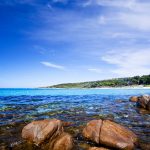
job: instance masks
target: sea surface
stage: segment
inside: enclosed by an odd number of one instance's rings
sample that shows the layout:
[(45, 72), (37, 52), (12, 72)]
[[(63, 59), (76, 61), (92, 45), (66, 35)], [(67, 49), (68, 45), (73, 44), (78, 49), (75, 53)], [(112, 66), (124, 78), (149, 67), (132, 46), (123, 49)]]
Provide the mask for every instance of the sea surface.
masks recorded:
[[(85, 149), (81, 146), (85, 142), (83, 139), (79, 128), (81, 128), (89, 121), (93, 119), (109, 119), (126, 126), (135, 132), (139, 136), (141, 143), (150, 143), (150, 115), (146, 113), (142, 110), (136, 107), (136, 104), (129, 101), (130, 96), (141, 95), (146, 94), (150, 94), (150, 89), (41, 89), (37, 88), (33, 89), (2, 89), (1, 87), (0, 92), (0, 149), (27, 149), (25, 141), (22, 140), (21, 135), (21, 131), (24, 126), (28, 123), (34, 120), (48, 119), (53, 118), (57, 118), (61, 120), (74, 123), (73, 125), (67, 129), (74, 137), (79, 149)], [(34, 149), (38, 149), (33, 146), (32, 147)]]

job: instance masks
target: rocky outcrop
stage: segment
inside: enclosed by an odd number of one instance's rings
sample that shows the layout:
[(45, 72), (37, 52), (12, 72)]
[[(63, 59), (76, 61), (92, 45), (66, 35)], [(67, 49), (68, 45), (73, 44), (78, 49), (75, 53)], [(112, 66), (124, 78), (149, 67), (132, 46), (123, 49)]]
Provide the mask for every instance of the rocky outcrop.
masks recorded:
[(102, 144), (109, 147), (114, 148), (125, 150), (130, 150), (134, 149), (134, 145), (137, 141), (137, 136), (131, 131), (123, 126), (120, 125), (114, 122), (107, 120), (101, 121), (103, 120), (91, 120), (84, 129), (83, 132), (83, 136), (88, 139), (92, 141), (97, 143), (98, 144)]
[(43, 142), (47, 139), (52, 139), (58, 136), (63, 132), (63, 128), (62, 123), (61, 121), (56, 119), (51, 119), (53, 120), (46, 120), (34, 121), (25, 126), (22, 131), (22, 138), (26, 139), (28, 141), (35, 143), (37, 145), (41, 144)]
[(132, 98), (131, 96), (129, 100), (132, 102), (137, 102), (138, 101), (138, 97), (136, 96), (132, 96)]
[(62, 121), (55, 119), (51, 119), (53, 120), (48, 120), (34, 121), (25, 126), (22, 131), (22, 138), (26, 139), (26, 140), (34, 143), (37, 145), (44, 144), (49, 146), (45, 146), (50, 150), (71, 150), (73, 147), (73, 140), (70, 134), (64, 132), (63, 127), (64, 123), (63, 125)]
[(147, 110), (150, 111), (150, 96), (148, 95), (145, 95), (141, 96), (137, 96), (139, 97), (135, 96), (130, 97), (130, 101), (132, 102), (136, 102), (137, 106), (139, 107)]

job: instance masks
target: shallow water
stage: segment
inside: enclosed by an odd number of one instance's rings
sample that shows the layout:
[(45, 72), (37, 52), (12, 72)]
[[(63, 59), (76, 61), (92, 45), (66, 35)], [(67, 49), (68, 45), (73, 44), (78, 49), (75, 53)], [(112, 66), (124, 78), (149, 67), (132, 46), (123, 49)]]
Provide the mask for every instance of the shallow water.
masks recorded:
[[(56, 118), (66, 121), (73, 122), (72, 126), (65, 129), (73, 135), (77, 144), (78, 144), (79, 149), (84, 149), (79, 146), (84, 142), (80, 134), (79, 127), (83, 127), (87, 122), (93, 119), (97, 119), (101, 118), (113, 120), (128, 127), (136, 133), (139, 137), (142, 142), (149, 143), (150, 139), (150, 115), (141, 113), (137, 108), (134, 103), (129, 102), (129, 97), (135, 95), (150, 94), (150, 89), (0, 89), (0, 149), (27, 149), (27, 147), (23, 148), (26, 144), (21, 138), (21, 131), (24, 126), (30, 121), (43, 119)], [(31, 149), (37, 149), (33, 145)]]

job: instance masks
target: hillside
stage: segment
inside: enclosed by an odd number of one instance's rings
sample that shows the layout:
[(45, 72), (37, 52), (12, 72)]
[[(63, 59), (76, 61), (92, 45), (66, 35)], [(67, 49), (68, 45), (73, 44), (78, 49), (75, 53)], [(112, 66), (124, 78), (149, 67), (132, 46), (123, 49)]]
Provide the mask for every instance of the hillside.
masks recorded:
[(131, 86), (135, 86), (142, 85), (146, 86), (150, 85), (150, 75), (144, 75), (142, 76), (138, 76), (123, 78), (117, 78), (105, 80), (95, 81), (84, 82), (76, 83), (68, 83), (55, 85), (46, 87), (47, 88), (92, 88), (109, 87), (118, 87)]

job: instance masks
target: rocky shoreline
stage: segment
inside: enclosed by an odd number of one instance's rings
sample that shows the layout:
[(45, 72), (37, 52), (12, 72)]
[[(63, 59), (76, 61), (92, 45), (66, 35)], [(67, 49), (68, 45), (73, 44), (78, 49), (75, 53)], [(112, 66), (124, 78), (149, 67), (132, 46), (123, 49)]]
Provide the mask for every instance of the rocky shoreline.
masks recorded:
[[(134, 149), (135, 145), (137, 144), (138, 138), (132, 131), (116, 123), (109, 120), (93, 120), (89, 122), (88, 122), (86, 126), (83, 130), (82, 134), (85, 139), (86, 140), (84, 141), (89, 140), (99, 145), (104, 145), (106, 149), (110, 149), (114, 148), (124, 150), (130, 150)], [(64, 132), (63, 122), (59, 120), (55, 119), (51, 119), (53, 120), (48, 120), (34, 121), (29, 124), (23, 128), (22, 133), (22, 137), (29, 142), (32, 142), (38, 146), (42, 145), (43, 146), (45, 150), (71, 150), (75, 149), (75, 145), (73, 141), (73, 137), (68, 133)], [(95, 149), (99, 150), (104, 148), (100, 147), (96, 147), (94, 148), (90, 147), (87, 149)]]
[[(115, 149), (132, 150), (150, 150), (150, 144), (148, 141), (148, 133), (149, 135), (148, 127), (149, 125), (145, 126), (147, 130), (139, 131), (133, 130), (134, 124), (123, 124), (121, 120), (119, 121), (111, 114), (106, 116), (102, 115), (97, 116), (92, 114), (90, 118), (83, 114), (83, 116), (67, 116), (74, 118), (69, 123), (67, 118), (66, 120), (60, 117), (55, 119), (40, 119), (37, 121), (32, 121), (19, 125), (14, 125), (14, 129), (15, 128), (20, 130), (14, 130), (14, 136), (19, 135), (22, 129), (22, 139), (20, 136), (20, 140), (16, 140), (16, 142), (12, 142), (10, 146), (3, 145), (5, 146), (0, 146), (0, 149), (5, 150), (21, 150), (19, 149), (26, 150), (111, 150)], [(141, 115), (147, 118), (147, 114), (149, 114), (149, 106), (150, 96), (146, 95), (141, 96), (137, 96), (131, 97), (129, 101), (121, 99), (115, 100), (112, 108), (116, 109), (117, 107), (124, 106), (123, 109), (126, 108), (125, 110), (128, 111), (130, 107), (130, 109), (134, 110), (131, 115), (131, 119), (132, 118), (137, 108), (137, 112), (142, 109), (142, 111), (136, 118), (140, 118)], [(147, 143), (141, 141), (141, 137), (142, 133), (147, 135)], [(124, 118), (123, 116), (122, 119), (125, 119), (124, 122), (126, 121), (130, 114), (123, 111)], [(138, 119), (136, 123), (140, 126), (145, 122), (139, 122)], [(5, 133), (8, 130), (5, 128)], [(121, 105), (125, 103), (127, 105)], [(122, 114), (117, 114), (121, 116)], [(122, 108), (119, 112), (121, 112)], [(144, 125), (142, 128), (144, 129)]]
[[(139, 142), (138, 137), (134, 132), (127, 128), (113, 121), (109, 120), (104, 120), (101, 119), (97, 120), (92, 120), (88, 122), (86, 126), (82, 127), (82, 131), (80, 130), (82, 138), (85, 143), (83, 144), (85, 149), (90, 150), (109, 150), (113, 149), (128, 150), (133, 150), (136, 148), (141, 147), (141, 144)], [(73, 123), (66, 122), (56, 119), (52, 119), (50, 120), (46, 120), (34, 121), (25, 126), (22, 131), (22, 138), (26, 140), (28, 142), (33, 143), (37, 146), (42, 148), (40, 149), (49, 150), (73, 150), (77, 149), (75, 142), (72, 135), (71, 134), (64, 131), (65, 126), (69, 126)], [(131, 103), (132, 102), (136, 102), (138, 107), (148, 110), (146, 111), (150, 111), (150, 96), (146, 95), (143, 95), (138, 97), (134, 96), (130, 98)], [(147, 150), (150, 148), (149, 145), (144, 145), (144, 149)], [(88, 145), (88, 141), (94, 142), (93, 143), (93, 148), (90, 144)]]

